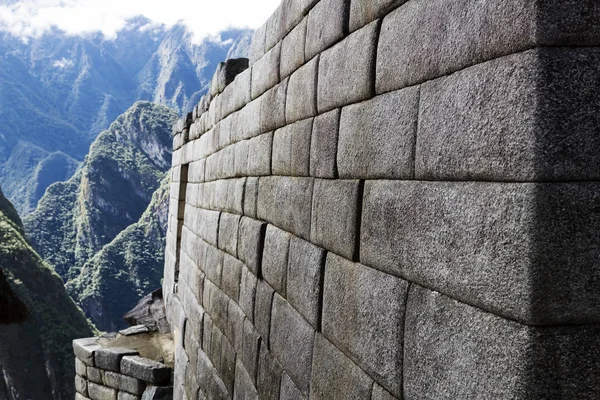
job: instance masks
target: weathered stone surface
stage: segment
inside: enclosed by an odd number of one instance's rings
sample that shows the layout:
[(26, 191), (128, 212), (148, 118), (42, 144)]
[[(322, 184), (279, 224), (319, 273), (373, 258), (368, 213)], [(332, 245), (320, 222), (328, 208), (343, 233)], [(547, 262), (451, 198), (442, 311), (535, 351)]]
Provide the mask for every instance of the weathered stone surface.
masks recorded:
[[(416, 179), (455, 180), (506, 180), (510, 181), (595, 180), (600, 179), (600, 158), (594, 149), (600, 147), (600, 138), (595, 134), (600, 120), (595, 103), (590, 100), (599, 94), (595, 83), (600, 77), (600, 51), (596, 49), (537, 49), (505, 57), (472, 67), (446, 78), (442, 78), (423, 85), (416, 160)], [(462, 118), (448, 118), (459, 114)]]
[(84, 363), (89, 366), (94, 366), (94, 354), (97, 350), (101, 349), (101, 346), (97, 344), (97, 338), (93, 337), (91, 338), (75, 339), (72, 343), (75, 356)]
[(256, 382), (258, 363), (259, 349), (261, 337), (249, 319), (245, 319), (243, 327), (243, 342), (242, 346), (241, 359), (253, 383), (256, 384)]
[(337, 164), (336, 160), (337, 156), (339, 124), (340, 118), (340, 109), (336, 109), (316, 117), (313, 124), (310, 153), (310, 176), (322, 178), (337, 178)]
[(222, 213), (219, 221), (218, 240), (219, 248), (234, 256), (237, 256), (237, 244), (240, 216), (238, 215), (226, 213)]
[(100, 370), (100, 369), (88, 366), (87, 369), (87, 379), (92, 382), (100, 384), (103, 384), (104, 378), (104, 371)]
[[(203, 322), (203, 331), (201, 347), (204, 351), (205, 354), (211, 354), (212, 350), (211, 346), (212, 344), (212, 319), (210, 318), (210, 314), (206, 313)], [(175, 371), (175, 375), (177, 375), (177, 371)], [(204, 306), (207, 306), (206, 301)]]
[(254, 31), (251, 42), (249, 53), (249, 57), (250, 65), (254, 64), (258, 60), (264, 55), (266, 51), (265, 49), (266, 29), (267, 27), (265, 22), (261, 27)]
[(276, 85), (280, 81), (279, 72), (279, 67), (281, 48), (281, 43), (278, 43), (261, 58), (255, 62), (252, 68), (252, 72), (251, 89), (252, 99), (255, 99), (268, 90)]
[(320, 313), (323, 277), (323, 271), (325, 260), (325, 250), (297, 237), (293, 236), (290, 241), (287, 280), (287, 298), (290, 304), (312, 325), (315, 330), (319, 329), (320, 317)]
[(225, 255), (224, 259), (222, 275), (222, 283), (221, 288), (229, 297), (233, 299), (237, 302), (239, 297), (241, 274), (242, 268), (244, 264), (239, 260), (229, 255)]
[(75, 358), (75, 366), (76, 374), (80, 376), (85, 378), (87, 375), (87, 368), (85, 363), (77, 358)]
[(270, 329), (271, 315), (272, 302), (274, 290), (266, 281), (259, 279), (257, 284), (254, 315), (254, 324), (263, 340), (263, 345), (265, 348), (268, 346)]
[(275, 175), (290, 176), (309, 176), (310, 152), (310, 143), (312, 131), (313, 119), (309, 118), (286, 126), (276, 131), (273, 136), (273, 147), (272, 172)]
[(256, 291), (257, 281), (257, 277), (247, 268), (243, 266), (242, 270), (239, 303), (240, 307), (243, 311), (247, 318), (253, 321), (254, 315), (254, 310)]
[(151, 384), (161, 384), (168, 383), (171, 375), (171, 368), (164, 364), (137, 356), (125, 356), (121, 361), (121, 371), (122, 373), (136, 378)]
[(238, 246), (238, 257), (255, 275), (259, 275), (261, 264), (266, 226), (263, 222), (246, 217), (242, 217), (239, 225)]
[(133, 394), (137, 395), (141, 395), (144, 391), (146, 384), (138, 379), (128, 376), (110, 371), (106, 371), (104, 376), (105, 380), (104, 381), (106, 386), (110, 387)]
[(173, 386), (148, 386), (143, 395), (142, 396), (142, 400), (173, 400)]
[(362, 200), (362, 183), (357, 180), (327, 180), (315, 179), (311, 221), (311, 241), (316, 244), (349, 259), (354, 259), (358, 257), (356, 244), (358, 240), (357, 236), (358, 216), (357, 211)]
[(149, 332), (150, 330), (147, 326), (143, 325), (136, 325), (119, 331), (118, 333), (124, 336), (133, 336), (138, 334), (145, 333)]
[(265, 220), (285, 230), (305, 239), (309, 239), (310, 233), (310, 223), (312, 192), (314, 180), (312, 178), (290, 177), (284, 177), (272, 176), (274, 177), (260, 177), (257, 210), (257, 214), (258, 218)]
[(305, 63), (305, 56), (304, 52), (307, 22), (307, 16), (283, 39), (281, 51), (280, 74), (281, 78), (284, 78), (288, 76)]
[(267, 349), (266, 340), (261, 343), (258, 363), (257, 388), (260, 398), (267, 400), (279, 400), (280, 386), (281, 377), (283, 372), (283, 368)]
[(324, 335), (380, 384), (396, 396), (401, 397), (403, 338), (403, 326), (406, 299), (408, 292), (408, 282), (357, 263), (354, 263), (328, 252), (325, 272), (322, 331)]
[(238, 74), (248, 68), (249, 60), (245, 58), (240, 58), (236, 59), (229, 59), (218, 64), (217, 69), (212, 79), (210, 93), (213, 97), (219, 93), (223, 92), (226, 86), (232, 82)]
[(218, 234), (218, 226), (220, 214), (218, 211), (215, 211), (197, 208), (186, 205), (186, 210), (184, 224), (193, 232), (205, 241), (213, 246), (217, 246)]
[(281, 379), (280, 397), (278, 398), (281, 400), (305, 400), (306, 398), (294, 383), (288, 375), (284, 373)]
[(221, 360), (221, 367), (219, 371), (218, 371), (228, 392), (233, 394), (234, 388), (235, 373), (236, 361), (236, 353), (235, 349), (228, 339), (224, 336), (222, 343)]
[(209, 279), (217, 285), (221, 285), (222, 274), (222, 270), (224, 259), (226, 253), (210, 245), (205, 245), (205, 251), (206, 257), (203, 264), (200, 265), (201, 270), (205, 273), (207, 278)]
[(271, 158), (273, 135), (272, 133), (266, 133), (249, 140), (248, 145), (248, 155), (247, 174), (253, 176), (271, 175)]
[(119, 372), (120, 370), (121, 359), (125, 356), (138, 356), (140, 352), (126, 348), (103, 348), (96, 351), (94, 357), (95, 362), (95, 366), (101, 369)]
[(90, 400), (89, 398), (84, 396), (79, 393), (75, 393), (75, 400)]
[(243, 214), (248, 217), (252, 218), (256, 218), (256, 213), (258, 193), (258, 187), (259, 179), (254, 177), (250, 177), (246, 179), (246, 184), (244, 194), (244, 199)]
[(88, 396), (87, 381), (82, 377), (78, 375), (75, 375), (75, 391), (79, 393), (85, 397), (87, 397)]
[(225, 88), (223, 95), (227, 100), (223, 106), (226, 110), (226, 115), (239, 110), (244, 107), (244, 105), (251, 101), (251, 82), (252, 72), (250, 67), (236, 76), (235, 80), (232, 84)]
[(234, 135), (234, 141), (252, 138), (260, 133), (260, 114), (262, 98), (259, 97), (251, 102), (246, 104), (242, 109), (233, 115), (232, 127), (232, 131)]
[(596, 321), (600, 298), (593, 282), (600, 282), (594, 260), (599, 257), (600, 234), (595, 227), (600, 223), (600, 215), (588, 212), (595, 207), (599, 186), (595, 183), (554, 184), (550, 183), (416, 182), (380, 182), (366, 182), (361, 233), (361, 262), (439, 291), (469, 304), (530, 324), (582, 323)]
[(315, 341), (310, 392), (310, 399), (329, 399), (333, 393), (341, 399), (361, 399), (370, 400), (371, 390), (374, 381), (366, 375), (362, 370), (326, 339), (319, 334), (316, 334)]
[(332, 109), (361, 101), (373, 96), (373, 83), (375, 71), (374, 59), (376, 54), (376, 45), (379, 28), (379, 20), (353, 33), (337, 44), (320, 55), (318, 78), (317, 103), (319, 114)]
[(91, 400), (117, 400), (117, 392), (115, 389), (109, 388), (89, 381), (88, 386), (88, 393)]
[(408, 0), (350, 0), (349, 30), (352, 32), (385, 15), (391, 10), (405, 3)]
[(244, 312), (236, 301), (230, 299), (228, 307), (228, 314), (227, 325), (225, 331), (236, 352), (242, 351), (243, 339), (243, 324), (245, 317)]
[(311, 363), (313, 350), (314, 334), (314, 330), (311, 326), (290, 304), (277, 294), (275, 294), (271, 321), (270, 348), (273, 354), (288, 373), (303, 394), (308, 395), (309, 386), (311, 374)]
[[(118, 392), (117, 396), (117, 400), (138, 400), (142, 399), (142, 397), (125, 392)], [(172, 400), (172, 395), (171, 398), (168, 400)]]
[[(209, 399), (226, 399), (231, 397), (231, 395), (227, 390), (225, 385), (205, 353), (201, 351), (198, 355), (198, 366), (197, 368), (199, 381), (199, 385), (202, 389), (204, 395)], [(177, 395), (173, 397), (177, 400)]]
[(252, 380), (241, 361), (239, 358), (236, 364), (235, 381), (235, 385), (233, 397), (234, 400), (251, 400), (253, 399), (258, 400), (258, 393), (255, 388), (253, 384)]
[(261, 97), (260, 126), (261, 132), (265, 132), (274, 130), (285, 125), (286, 121), (285, 108), (289, 79), (285, 79), (284, 81), (270, 89)]
[[(388, 179), (412, 179), (414, 175), (415, 142), (417, 135), (417, 123), (419, 111), (419, 87), (413, 87), (378, 96), (368, 101), (344, 107), (341, 111), (337, 160), (338, 173), (341, 178)], [(444, 121), (448, 122), (450, 114), (444, 114)], [(434, 151), (430, 145), (427, 151)]]
[(371, 400), (395, 400), (396, 398), (388, 392), (382, 387), (376, 383), (373, 386), (371, 397)]
[(306, 59), (310, 59), (322, 51), (326, 49), (343, 38), (348, 29), (347, 25), (348, 19), (348, 9), (347, 5), (350, 0), (320, 0), (312, 9), (308, 15), (308, 22), (307, 26), (305, 51)]
[(286, 281), (288, 261), (289, 245), (292, 235), (272, 225), (268, 225), (266, 229), (262, 263), (262, 277), (279, 293), (285, 297), (286, 295)]
[(317, 77), (319, 62), (319, 57), (317, 56), (293, 73), (289, 79), (285, 111), (287, 124), (300, 120), (315, 116), (317, 112)]
[(265, 43), (265, 50), (267, 51), (275, 46), (282, 39), (285, 34), (282, 23), (283, 16), (282, 9), (282, 4), (280, 4), (269, 18), (267, 22), (267, 29)]

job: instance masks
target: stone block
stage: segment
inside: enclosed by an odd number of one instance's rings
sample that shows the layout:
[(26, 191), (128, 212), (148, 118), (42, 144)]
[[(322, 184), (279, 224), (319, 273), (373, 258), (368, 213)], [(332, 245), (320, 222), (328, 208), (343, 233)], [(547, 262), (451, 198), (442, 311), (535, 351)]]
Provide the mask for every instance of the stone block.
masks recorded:
[(249, 140), (244, 140), (234, 144), (234, 172), (236, 177), (245, 176), (247, 175), (248, 160)]
[(235, 300), (229, 300), (227, 324), (225, 332), (237, 353), (240, 352), (243, 346), (243, 325), (245, 318), (244, 312)]
[(238, 359), (236, 364), (235, 379), (235, 385), (233, 397), (234, 400), (257, 400), (259, 399), (257, 390), (254, 386), (253, 382), (240, 359)]
[(342, 39), (348, 30), (348, 13), (349, 9), (348, 4), (351, 0), (321, 0), (312, 8), (308, 15), (305, 50), (306, 59), (310, 59), (316, 55)]
[(84, 396), (79, 393), (76, 392), (75, 395), (75, 400), (90, 400), (89, 398)]
[(253, 32), (249, 53), (249, 57), (250, 65), (254, 64), (258, 60), (266, 53), (265, 47), (266, 31), (267, 26), (266, 23)]
[(223, 334), (217, 325), (213, 324), (212, 328), (211, 341), (211, 353), (208, 355), (218, 373), (221, 369), (221, 364), (222, 344), (225, 339), (224, 338)]
[[(142, 397), (125, 392), (118, 392), (117, 396), (117, 400), (140, 400), (143, 398)], [(167, 399), (172, 400), (172, 394), (171, 392), (171, 397)]]
[(263, 341), (260, 347), (260, 351), (258, 363), (257, 388), (260, 398), (266, 400), (279, 400), (280, 387), (281, 377), (283, 373), (283, 368), (279, 363), (267, 349), (266, 343)]
[(205, 294), (204, 305), (207, 312), (218, 327), (223, 331), (225, 328), (227, 323), (228, 307), (230, 298), (213, 283), (207, 279), (205, 286)]
[(286, 109), (285, 105), (289, 79), (285, 79), (280, 83), (267, 91), (261, 98), (260, 125), (261, 132), (265, 132), (274, 130), (283, 126), (286, 124)]
[(212, 350), (211, 346), (212, 342), (212, 328), (213, 324), (209, 314), (207, 312), (203, 320), (203, 331), (201, 347), (206, 354), (211, 354)]
[(406, 281), (357, 263), (354, 263), (328, 252), (325, 273), (322, 331), (327, 338), (346, 354), (369, 375), (397, 397), (402, 397), (403, 327), (408, 286)]
[(214, 246), (217, 246), (218, 236), (218, 230), (220, 214), (218, 211), (214, 211), (187, 206), (184, 220), (184, 224), (193, 232), (206, 242)]
[(258, 190), (259, 179), (255, 177), (247, 177), (244, 193), (243, 213), (246, 217), (255, 218), (257, 217), (256, 210), (257, 206)]
[(109, 388), (89, 381), (88, 386), (88, 393), (91, 400), (117, 400), (117, 392), (115, 389)]
[(340, 109), (336, 109), (315, 117), (313, 124), (310, 152), (310, 176), (322, 178), (337, 178), (338, 171), (336, 161), (338, 144), (340, 113)]
[(282, 79), (288, 76), (305, 63), (305, 56), (304, 52), (305, 44), (307, 21), (308, 17), (305, 17), (282, 41), (280, 69), (280, 75)]
[[(594, 149), (600, 147), (600, 139), (596, 133), (596, 128), (600, 122), (597, 105), (589, 99), (597, 97), (599, 91), (595, 84), (600, 78), (600, 49), (577, 49), (553, 48), (532, 50), (494, 60), (468, 68), (449, 77), (437, 79), (422, 86), (416, 166), (416, 179), (433, 180), (553, 181), (596, 180), (600, 179), (600, 158)], [(461, 118), (448, 118), (458, 114)]]
[(263, 345), (266, 349), (268, 347), (269, 339), (271, 316), (272, 302), (274, 290), (266, 281), (259, 279), (257, 284), (254, 315), (254, 325), (263, 339)]
[(357, 180), (329, 180), (315, 179), (311, 221), (311, 241), (317, 245), (343, 256), (348, 259), (356, 259), (358, 255), (357, 241), (359, 241), (357, 229), (360, 223), (359, 219), (359, 209), (362, 201), (363, 187), (361, 182)]
[(239, 302), (240, 309), (242, 309), (247, 318), (253, 321), (254, 313), (255, 298), (256, 294), (257, 278), (247, 267), (242, 268), (240, 291)]
[(228, 339), (224, 336), (222, 340), (221, 363), (221, 367), (219, 371), (218, 371), (228, 392), (233, 394), (234, 388), (235, 371), (236, 363), (236, 353), (235, 349)]
[(240, 216), (238, 215), (226, 213), (222, 213), (219, 222), (218, 240), (219, 248), (234, 256), (237, 256), (237, 244)]
[(270, 348), (273, 354), (281, 364), (304, 395), (308, 395), (308, 391), (310, 383), (314, 336), (314, 330), (311, 326), (290, 304), (277, 294), (275, 294), (271, 321)]
[[(493, 399), (593, 398), (598, 390), (598, 381), (592, 378), (599, 367), (598, 357), (590, 357), (590, 350), (596, 354), (600, 346), (597, 326), (537, 328), (523, 325), (482, 311), (416, 285), (412, 285), (407, 303), (404, 392), (405, 398), (446, 399), (466, 398)], [(569, 366), (557, 361), (569, 359)]]
[(294, 383), (288, 375), (284, 373), (281, 379), (280, 397), (278, 398), (281, 400), (305, 400), (306, 398)]
[(225, 93), (231, 90), (230, 100), (230, 104), (228, 107), (228, 111), (231, 113), (239, 110), (251, 101), (251, 82), (252, 72), (250, 67), (238, 75), (236, 77), (232, 85), (225, 89)]
[(223, 91), (227, 85), (229, 85), (235, 78), (241, 72), (248, 68), (249, 60), (245, 58), (239, 58), (237, 59), (229, 59), (224, 62), (219, 63), (211, 81), (210, 95), (215, 96)]
[(361, 399), (370, 400), (371, 392), (373, 381), (370, 377), (331, 343), (321, 335), (317, 333), (315, 340), (310, 392), (310, 399), (330, 399), (332, 392), (337, 397), (345, 399)]
[(260, 272), (263, 249), (266, 226), (263, 222), (246, 217), (242, 217), (239, 225), (238, 246), (238, 257), (254, 274), (258, 276)]
[(388, 392), (382, 387), (376, 383), (373, 386), (371, 397), (371, 400), (396, 400), (397, 398), (392, 395)]
[(198, 355), (198, 365), (197, 369), (198, 371), (199, 385), (202, 389), (204, 395), (209, 399), (224, 399), (231, 398), (231, 395), (228, 391), (224, 383), (208, 358), (201, 350)]
[(72, 343), (74, 353), (77, 359), (89, 366), (94, 366), (94, 353), (102, 348), (97, 342), (97, 338), (91, 337), (92, 338), (75, 339)]
[(265, 43), (265, 50), (267, 51), (275, 46), (282, 39), (285, 34), (282, 23), (283, 16), (282, 7), (281, 3), (275, 10), (269, 18), (267, 22), (267, 29)]
[(78, 375), (75, 375), (75, 388), (76, 392), (84, 396), (84, 397), (88, 397), (88, 393), (87, 384), (88, 386), (87, 380), (82, 377)]
[(221, 286), (222, 290), (231, 298), (237, 302), (239, 297), (239, 294), (242, 268), (244, 264), (239, 260), (227, 254), (224, 257)]
[(143, 395), (141, 400), (173, 400), (173, 386), (148, 386)]
[(390, 12), (390, 11), (407, 2), (407, 0), (350, 0), (349, 27), (350, 32), (353, 32), (374, 21), (379, 18), (384, 16)]
[[(341, 112), (337, 158), (338, 173), (341, 178), (387, 179), (412, 179), (414, 175), (415, 160), (415, 149), (417, 133), (417, 124), (419, 112), (419, 87), (412, 87), (378, 96), (368, 101), (344, 107)], [(433, 154), (437, 148), (428, 147)], [(451, 119), (445, 114), (445, 120)]]
[(125, 374), (141, 380), (148, 383), (157, 385), (168, 383), (172, 372), (171, 368), (164, 364), (137, 356), (125, 356), (121, 362), (121, 372)]
[(273, 135), (272, 133), (266, 133), (248, 140), (248, 154), (247, 175), (254, 176), (271, 175), (271, 158)]
[(595, 207), (600, 186), (596, 183), (500, 183), (478, 182), (379, 182), (365, 183), (361, 235), (361, 262), (439, 291), (456, 299), (509, 318), (536, 325), (580, 324), (597, 321), (600, 302), (596, 282), (600, 282), (600, 273), (594, 266), (599, 254), (600, 233), (595, 228), (600, 221), (600, 216), (589, 211)]
[(222, 271), (223, 264), (225, 253), (214, 247), (207, 245), (206, 248), (206, 257), (204, 263), (201, 267), (202, 271), (207, 275), (205, 276), (218, 286), (221, 285)]
[(286, 121), (288, 124), (303, 119), (315, 116), (317, 113), (317, 78), (319, 62), (319, 57), (317, 56), (311, 60), (292, 74), (289, 80), (285, 110)]
[(92, 382), (100, 384), (103, 384), (104, 380), (104, 371), (103, 371), (98, 368), (88, 366), (87, 369), (87, 379)]
[(246, 104), (243, 109), (233, 115), (232, 128), (235, 136), (234, 141), (237, 141), (251, 138), (261, 133), (260, 130), (260, 116), (262, 97), (260, 97)]
[(132, 349), (116, 347), (118, 348), (105, 348), (97, 350), (94, 357), (95, 361), (95, 366), (101, 369), (113, 371), (120, 372), (120, 368), (121, 360), (124, 356), (135, 356), (139, 355), (139, 351), (131, 350)]
[(276, 131), (273, 136), (272, 172), (274, 175), (291, 176), (309, 176), (310, 154), (310, 143), (312, 131), (313, 119), (309, 118), (286, 126)]
[(245, 319), (243, 326), (243, 335), (241, 359), (254, 385), (256, 385), (257, 370), (258, 366), (259, 349), (261, 341), (261, 337), (249, 319)]
[(266, 229), (262, 263), (262, 277), (279, 293), (285, 297), (286, 295), (286, 283), (288, 260), (289, 248), (290, 240), (293, 235), (272, 225), (268, 225)]
[(259, 181), (259, 188), (257, 210), (257, 214), (258, 218), (269, 222), (285, 230), (305, 239), (309, 239), (310, 235), (310, 223), (312, 194), (314, 181), (312, 178), (292, 177), (284, 177), (275, 176), (271, 177), (261, 177)]
[(105, 371), (105, 385), (112, 388), (118, 389), (120, 391), (124, 391), (136, 395), (140, 395), (145, 391), (146, 384), (138, 379), (128, 376), (110, 371)]
[(342, 42), (320, 54), (318, 78), (317, 99), (318, 112), (322, 113), (338, 107), (343, 106), (365, 100), (373, 96), (373, 83), (375, 76), (375, 66), (376, 46), (379, 29), (379, 21), (375, 21), (345, 38)]
[(251, 89), (252, 99), (255, 99), (280, 82), (279, 67), (281, 48), (281, 43), (278, 43), (261, 58), (254, 63), (252, 69)]
[(87, 367), (85, 363), (79, 359), (77, 358), (75, 358), (75, 368), (76, 374), (80, 376), (85, 378), (87, 375)]
[(287, 277), (287, 299), (292, 306), (312, 325), (315, 330), (319, 330), (323, 279), (323, 272), (325, 261), (325, 250), (316, 246), (311, 243), (294, 236), (291, 239), (289, 249), (289, 257)]

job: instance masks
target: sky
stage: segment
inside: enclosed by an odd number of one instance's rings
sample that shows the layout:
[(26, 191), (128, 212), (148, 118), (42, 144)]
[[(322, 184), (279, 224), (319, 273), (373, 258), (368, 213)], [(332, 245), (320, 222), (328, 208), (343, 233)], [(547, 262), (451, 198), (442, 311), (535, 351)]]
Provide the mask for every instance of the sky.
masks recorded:
[(141, 14), (158, 24), (170, 26), (180, 21), (187, 25), (199, 40), (229, 28), (257, 28), (265, 22), (279, 4), (280, 0), (19, 0), (0, 0), (0, 30), (7, 31), (18, 37), (25, 38), (38, 37), (50, 29), (57, 28), (71, 35), (82, 35), (100, 31), (108, 38), (114, 38), (120, 29), (126, 26), (126, 20)]

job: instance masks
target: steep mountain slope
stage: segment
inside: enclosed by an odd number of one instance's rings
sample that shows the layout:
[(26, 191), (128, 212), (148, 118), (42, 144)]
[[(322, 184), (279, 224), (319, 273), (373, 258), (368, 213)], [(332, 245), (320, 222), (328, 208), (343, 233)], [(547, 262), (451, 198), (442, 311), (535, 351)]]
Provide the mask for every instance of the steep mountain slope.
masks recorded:
[(30, 321), (16, 325), (0, 326), (0, 398), (8, 400), (37, 399), (71, 400), (74, 395), (73, 381), (72, 377), (74, 366), (71, 343), (74, 338), (90, 336), (94, 334), (94, 330), (81, 311), (68, 296), (59, 277), (38, 255), (28, 244), (21, 234), (22, 226), (14, 208), (0, 192), (0, 267), (4, 272), (9, 283), (18, 296), (27, 305), (31, 315)]
[(84, 264), (128, 226), (137, 221), (145, 210), (171, 162), (171, 127), (178, 115), (171, 109), (148, 102), (138, 102), (117, 119), (108, 130), (101, 133), (93, 144), (81, 167), (70, 180), (51, 185), (40, 201), (38, 208), (24, 219), (27, 235), (42, 257), (52, 265), (65, 281), (76, 278)]
[(166, 176), (162, 181), (159, 189), (155, 192), (149, 205), (139, 221), (129, 226), (84, 265), (79, 276), (67, 284), (67, 289), (73, 298), (80, 304), (87, 314), (101, 330), (115, 331), (127, 326), (122, 316), (134, 307), (142, 297), (159, 287), (163, 275), (165, 242), (168, 210), (169, 188), (169, 180)]
[(134, 19), (111, 41), (98, 34), (84, 37), (70, 36), (58, 31), (50, 32), (41, 37), (25, 42), (0, 31), (0, 183), (23, 217), (37, 205), (38, 197), (23, 193), (20, 188), (31, 185), (45, 189), (47, 182), (63, 181), (68, 169), (47, 169), (44, 184), (38, 184), (37, 166), (46, 157), (29, 158), (31, 164), (20, 174), (8, 173), (20, 161), (16, 153), (38, 153), (40, 148), (47, 154), (61, 152), (74, 159), (81, 161), (98, 134), (104, 130), (135, 101), (147, 100), (166, 105), (182, 113), (191, 110), (207, 88), (218, 63), (230, 53), (246, 52), (250, 33), (246, 30), (232, 30), (221, 33), (220, 38), (208, 38), (199, 43), (194, 43), (191, 33), (181, 24), (170, 28), (152, 25), (149, 20), (141, 17)]

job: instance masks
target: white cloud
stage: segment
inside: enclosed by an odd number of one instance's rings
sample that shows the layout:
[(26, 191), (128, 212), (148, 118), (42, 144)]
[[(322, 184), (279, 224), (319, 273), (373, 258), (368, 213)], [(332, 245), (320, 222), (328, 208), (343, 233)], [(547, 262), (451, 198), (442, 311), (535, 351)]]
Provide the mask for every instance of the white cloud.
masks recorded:
[(143, 0), (0, 0), (0, 29), (22, 38), (37, 37), (54, 27), (73, 35), (77, 35), (101, 31), (107, 38), (114, 38), (119, 30), (124, 28), (127, 20), (138, 15), (142, 15), (157, 23), (169, 26), (181, 21), (200, 39), (217, 33), (231, 27), (244, 28), (257, 28), (266, 20), (279, 4), (279, 0), (157, 0), (151, 1)]
[(73, 60), (69, 60), (63, 57), (59, 60), (55, 60), (52, 65), (56, 68), (64, 69), (65, 68), (69, 68), (73, 66), (74, 64)]

